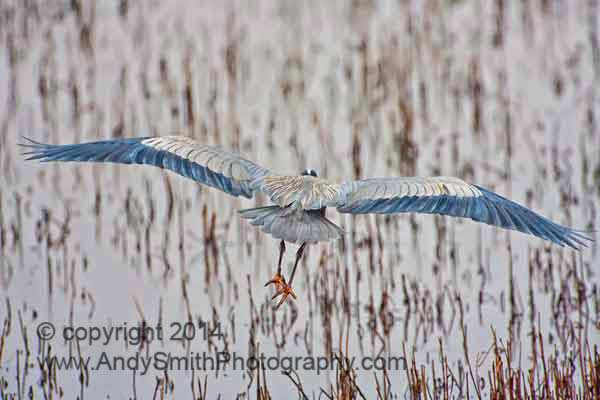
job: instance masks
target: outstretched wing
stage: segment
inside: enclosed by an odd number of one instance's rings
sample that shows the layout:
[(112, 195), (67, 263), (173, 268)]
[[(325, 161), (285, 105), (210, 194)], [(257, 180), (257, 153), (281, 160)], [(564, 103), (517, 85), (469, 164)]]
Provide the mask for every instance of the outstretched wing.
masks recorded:
[(235, 154), (227, 152), (217, 147), (207, 146), (198, 143), (187, 137), (179, 136), (167, 136), (163, 137), (129, 138), (67, 145), (51, 145), (36, 142), (30, 139), (25, 138), (29, 143), (20, 144), (29, 149), (24, 154), (29, 156), (28, 160), (54, 161), (76, 161), (107, 162), (127, 164), (145, 164), (155, 166), (173, 171), (181, 175), (235, 196), (241, 195), (248, 198), (252, 197), (254, 190), (253, 181), (269, 174), (268, 170)]
[(592, 240), (575, 230), (562, 226), (512, 201), (479, 186), (469, 184), (457, 178), (443, 177), (415, 178), (383, 178), (367, 179), (343, 183), (340, 188), (340, 197), (336, 204), (339, 212), (356, 214), (371, 213), (389, 214), (394, 213), (426, 213), (468, 218), (491, 225), (531, 234), (562, 246), (566, 245), (576, 249), (585, 245), (585, 240)]

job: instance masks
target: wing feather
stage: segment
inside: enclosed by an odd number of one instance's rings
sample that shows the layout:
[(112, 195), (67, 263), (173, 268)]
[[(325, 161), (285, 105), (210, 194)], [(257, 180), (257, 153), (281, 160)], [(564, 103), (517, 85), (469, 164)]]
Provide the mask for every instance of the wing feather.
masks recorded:
[(579, 231), (558, 224), (518, 204), (482, 187), (469, 184), (457, 178), (443, 177), (434, 177), (430, 178), (375, 178), (344, 183), (339, 186), (339, 198), (328, 205), (337, 206), (339, 212), (356, 214), (371, 213), (389, 214), (394, 213), (426, 213), (468, 218), (476, 221), (511, 230), (515, 230), (549, 240), (561, 246), (567, 246), (577, 249), (586, 245), (586, 241), (591, 239)]
[(255, 182), (270, 174), (268, 170), (238, 155), (223, 150), (217, 147), (203, 145), (183, 136), (165, 136), (108, 140), (77, 144), (59, 145), (44, 144), (25, 138), (27, 143), (20, 144), (29, 150), (23, 153), (28, 156), (27, 160), (54, 161), (76, 161), (105, 162), (127, 164), (145, 164), (167, 169), (206, 185), (216, 188), (231, 195), (251, 198), (256, 189)]

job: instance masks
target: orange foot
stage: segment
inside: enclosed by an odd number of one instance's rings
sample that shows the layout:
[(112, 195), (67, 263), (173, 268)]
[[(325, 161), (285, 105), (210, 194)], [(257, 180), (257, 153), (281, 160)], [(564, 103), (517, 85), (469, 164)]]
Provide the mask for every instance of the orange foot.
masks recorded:
[(271, 284), (275, 284), (276, 294), (272, 298), (272, 300), (280, 296), (283, 296), (276, 306), (275, 308), (277, 309), (285, 302), (287, 298), (291, 295), (293, 299), (298, 299), (292, 287), (287, 284), (284, 277), (280, 274), (276, 274), (273, 278), (265, 284), (265, 287)]

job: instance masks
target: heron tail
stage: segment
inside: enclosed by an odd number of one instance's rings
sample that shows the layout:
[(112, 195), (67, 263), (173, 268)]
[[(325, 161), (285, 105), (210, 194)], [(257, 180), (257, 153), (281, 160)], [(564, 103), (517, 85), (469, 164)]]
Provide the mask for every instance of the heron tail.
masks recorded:
[(327, 241), (340, 238), (343, 233), (342, 229), (326, 218), (322, 214), (320, 210), (296, 210), (289, 207), (284, 208), (277, 206), (264, 206), (266, 207), (251, 208), (238, 211), (244, 219), (249, 219), (251, 224), (260, 227), (262, 231), (269, 234), (278, 239), (293, 243), (315, 243), (321, 241)]

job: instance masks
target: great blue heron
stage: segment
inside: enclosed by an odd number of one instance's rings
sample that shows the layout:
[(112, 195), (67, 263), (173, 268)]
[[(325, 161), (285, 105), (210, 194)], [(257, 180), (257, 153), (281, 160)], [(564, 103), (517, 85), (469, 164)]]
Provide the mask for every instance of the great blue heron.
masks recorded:
[[(277, 308), (290, 296), (296, 298), (292, 285), (295, 272), (306, 245), (341, 238), (343, 230), (325, 217), (327, 207), (335, 207), (338, 212), (356, 214), (425, 213), (467, 218), (495, 226), (531, 234), (563, 246), (579, 249), (589, 238), (578, 231), (560, 225), (522, 206), (480, 186), (469, 184), (457, 178), (445, 177), (423, 177), (373, 178), (337, 183), (332, 183), (318, 177), (315, 171), (307, 169), (300, 175), (279, 175), (240, 156), (215, 147), (199, 144), (186, 136), (155, 137), (119, 139), (67, 145), (49, 145), (26, 139), (28, 160), (109, 162), (127, 164), (147, 164), (165, 168), (234, 196), (252, 197), (255, 192), (265, 193), (274, 205), (240, 210), (241, 216), (279, 240), (280, 244), (277, 272), (265, 286), (275, 284), (276, 293), (272, 299), (282, 295)], [(285, 242), (299, 244), (289, 282), (281, 273), (282, 260), (285, 250)]]

